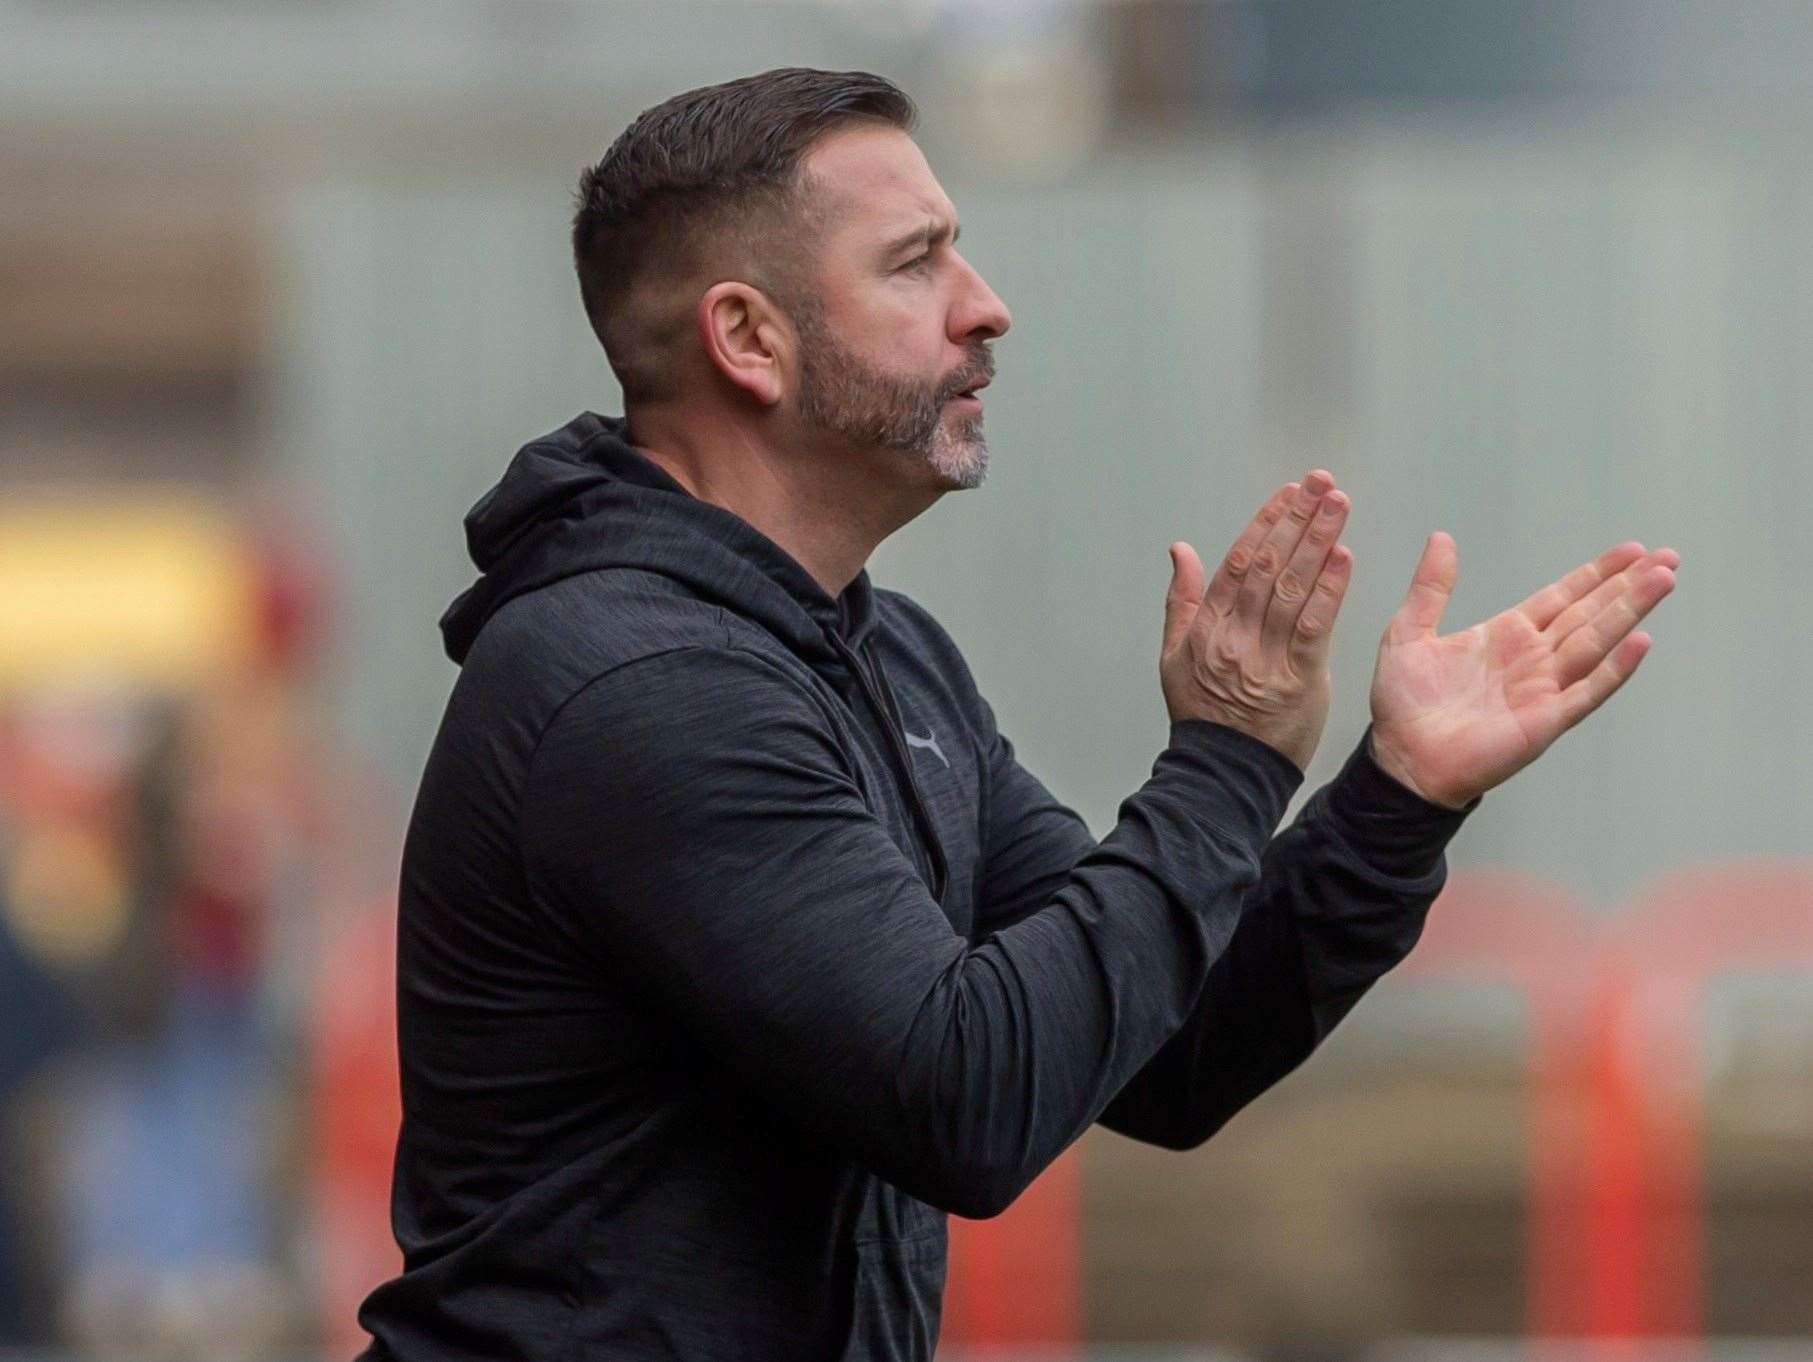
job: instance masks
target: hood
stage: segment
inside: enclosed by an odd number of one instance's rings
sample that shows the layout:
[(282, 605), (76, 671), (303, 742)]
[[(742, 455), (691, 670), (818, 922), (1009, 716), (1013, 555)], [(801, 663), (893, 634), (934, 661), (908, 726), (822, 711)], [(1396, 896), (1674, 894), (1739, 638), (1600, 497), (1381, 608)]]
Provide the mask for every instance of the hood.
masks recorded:
[(625, 419), (585, 412), (558, 429), (521, 447), (500, 480), (463, 518), (468, 550), (482, 576), (452, 602), (439, 621), (446, 654), (462, 664), (482, 626), (507, 600), (575, 574), (611, 567), (637, 568), (671, 577), (733, 612), (762, 624), (804, 658), (822, 668), (840, 663), (832, 633), (856, 650), (875, 626), (873, 590), (866, 569), (835, 599), (784, 549), (734, 513), (693, 496), (662, 468), (638, 452), (627, 441)]

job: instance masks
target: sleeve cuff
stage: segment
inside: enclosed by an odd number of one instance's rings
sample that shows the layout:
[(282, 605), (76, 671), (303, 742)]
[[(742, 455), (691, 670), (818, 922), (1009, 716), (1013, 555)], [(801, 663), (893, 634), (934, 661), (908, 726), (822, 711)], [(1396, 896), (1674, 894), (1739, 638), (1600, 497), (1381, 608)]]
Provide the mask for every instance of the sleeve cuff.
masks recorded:
[(1341, 822), (1355, 848), (1381, 869), (1400, 874), (1417, 874), (1437, 858), (1484, 795), (1477, 796), (1461, 809), (1452, 809), (1423, 798), (1385, 771), (1372, 757), (1370, 746), (1370, 723), (1347, 760), (1328, 788), (1327, 805), (1330, 816)]
[(1305, 773), (1291, 760), (1265, 742), (1228, 725), (1201, 719), (1172, 720), (1169, 736), (1171, 749), (1202, 756), (1216, 772), (1233, 770), (1246, 777), (1243, 786), (1254, 789), (1262, 807), (1272, 811), (1269, 828), (1275, 828), (1292, 796), (1305, 780)]

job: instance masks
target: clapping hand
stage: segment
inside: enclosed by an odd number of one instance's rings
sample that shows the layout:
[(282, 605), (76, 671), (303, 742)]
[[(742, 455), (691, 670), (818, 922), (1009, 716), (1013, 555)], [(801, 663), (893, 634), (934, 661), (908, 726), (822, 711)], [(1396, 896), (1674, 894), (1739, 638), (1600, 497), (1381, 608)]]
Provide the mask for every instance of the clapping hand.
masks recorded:
[(1465, 630), (1444, 636), (1436, 632), (1458, 575), (1458, 551), (1450, 535), (1437, 531), (1426, 543), (1407, 596), (1381, 639), (1371, 693), (1373, 757), (1386, 772), (1431, 802), (1459, 809), (1536, 759), (1562, 734), (1606, 701), (1634, 672), (1651, 645), (1650, 635), (1632, 629), (1673, 588), (1680, 555), (1669, 547), (1650, 551), (1634, 540), (1614, 546), (1513, 607)]

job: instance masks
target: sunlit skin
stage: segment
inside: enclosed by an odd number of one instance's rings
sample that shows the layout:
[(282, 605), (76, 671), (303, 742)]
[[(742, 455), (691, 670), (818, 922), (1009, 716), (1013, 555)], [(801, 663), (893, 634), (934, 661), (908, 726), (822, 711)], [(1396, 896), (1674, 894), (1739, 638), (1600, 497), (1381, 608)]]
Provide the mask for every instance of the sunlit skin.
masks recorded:
[(695, 310), (697, 340), (677, 400), (630, 412), (635, 444), (697, 496), (730, 509), (784, 548), (833, 596), (855, 579), (878, 544), (952, 490), (980, 485), (986, 467), (981, 396), (938, 403), (922, 449), (853, 437), (811, 419), (811, 403), (801, 401), (816, 376), (820, 394), (864, 397), (853, 414), (884, 400), (894, 385), (921, 398), (894, 411), (907, 428), (928, 394), (985, 380), (994, 368), (988, 346), (1012, 325), (1008, 309), (955, 247), (961, 223), (912, 137), (894, 128), (859, 126), (827, 134), (807, 152), (800, 169), (821, 191), (827, 224), (814, 261), (819, 329), (796, 320), (781, 303), (745, 279), (724, 278), (704, 287)]

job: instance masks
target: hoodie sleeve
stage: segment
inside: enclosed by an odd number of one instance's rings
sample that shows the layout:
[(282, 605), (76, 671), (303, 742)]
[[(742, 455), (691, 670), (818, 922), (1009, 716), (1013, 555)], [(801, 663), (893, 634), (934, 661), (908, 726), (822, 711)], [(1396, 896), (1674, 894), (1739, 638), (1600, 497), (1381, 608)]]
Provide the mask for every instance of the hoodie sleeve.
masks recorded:
[[(1288, 829), (1273, 839), (1264, 853), (1260, 884), (1251, 892), (1228, 948), (1216, 960), (1189, 1020), (1127, 1084), (1100, 1117), (1103, 1125), (1129, 1136), (1176, 1150), (1196, 1147), (1220, 1129), (1234, 1114), (1303, 1062), (1376, 981), (1409, 953), (1420, 935), (1427, 911), (1446, 881), (1445, 847), (1479, 799), (1460, 811), (1425, 801), (1385, 773), (1370, 756), (1370, 726), (1336, 778), (1314, 794)], [(1082, 822), (1015, 760), (1011, 742), (993, 730), (985, 901), (978, 918), (980, 930), (1013, 922), (1092, 846)]]
[(1261, 873), (1261, 854), (1302, 774), (1283, 757), (1227, 728), (1198, 720), (1176, 724), (1146, 783), (1122, 803), (1118, 824), (1055, 882), (1045, 904), (975, 945), (960, 937), (866, 801), (818, 698), (763, 657), (735, 648), (689, 647), (637, 660), (593, 680), (565, 704), (544, 733), (526, 778), (520, 815), (530, 891), (593, 945), (599, 959), (799, 1125), (919, 1199), (969, 1217), (995, 1215), (1084, 1130), (1186, 1020)]

